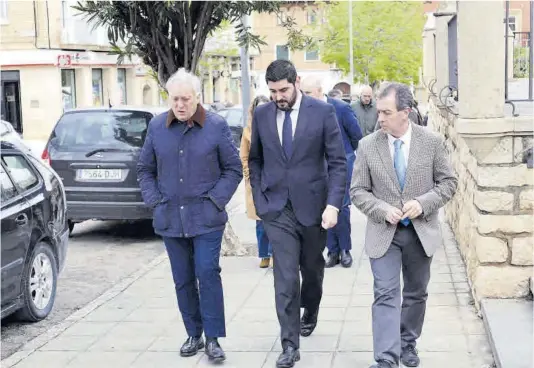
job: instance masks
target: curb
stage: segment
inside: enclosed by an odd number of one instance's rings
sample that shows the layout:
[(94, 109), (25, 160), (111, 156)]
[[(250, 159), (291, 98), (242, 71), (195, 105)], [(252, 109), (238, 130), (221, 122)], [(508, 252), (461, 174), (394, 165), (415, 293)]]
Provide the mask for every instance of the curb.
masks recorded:
[(90, 313), (115, 297), (121, 293), (137, 280), (159, 265), (168, 257), (166, 252), (164, 252), (149, 263), (145, 265), (139, 270), (124, 279), (85, 306), (73, 313), (62, 321), (45, 332), (37, 336), (25, 344), (15, 353), (1, 361), (1, 366), (7, 368), (11, 367), (15, 365), (32, 354), (38, 349), (63, 332), (71, 326), (85, 317)]

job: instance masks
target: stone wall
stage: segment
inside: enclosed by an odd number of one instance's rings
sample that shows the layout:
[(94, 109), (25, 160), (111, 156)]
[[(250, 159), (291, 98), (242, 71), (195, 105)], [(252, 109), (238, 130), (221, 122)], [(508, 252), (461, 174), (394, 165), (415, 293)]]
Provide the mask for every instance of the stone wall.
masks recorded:
[[(429, 127), (444, 136), (453, 167), (459, 179), (457, 194), (445, 207), (446, 218), (454, 232), (465, 262), (472, 290), (477, 304), (483, 297), (498, 298), (509, 298), (526, 297), (530, 292), (529, 280), (533, 271), (533, 229), (534, 225), (533, 208), (534, 171), (522, 162), (522, 151), (528, 147), (532, 147), (532, 132), (522, 135), (518, 133), (478, 135), (460, 134), (458, 130), (459, 118), (439, 108), (435, 100), (430, 99), (429, 108)], [(485, 124), (482, 120), (477, 124)]]

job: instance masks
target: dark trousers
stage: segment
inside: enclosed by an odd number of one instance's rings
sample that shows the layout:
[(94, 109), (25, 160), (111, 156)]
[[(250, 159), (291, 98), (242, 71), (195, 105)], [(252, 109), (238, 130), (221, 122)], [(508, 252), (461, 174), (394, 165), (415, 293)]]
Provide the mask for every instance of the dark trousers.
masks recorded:
[(340, 210), (336, 226), (328, 230), (327, 242), (328, 254), (337, 253), (343, 250), (349, 251), (352, 249), (351, 236), (350, 209), (350, 193), (349, 193), (355, 159), (355, 153), (346, 154), (347, 164), (347, 178), (343, 206)]
[[(425, 252), (412, 224), (405, 226), (399, 224), (390, 247), (383, 257), (370, 260), (374, 279), (374, 302), (372, 308), (372, 318), (374, 353), (375, 360), (387, 360), (398, 365), (401, 349), (409, 345), (414, 346), (422, 331), (426, 307), (427, 294), (427, 288), (430, 277), (430, 269), (432, 257), (428, 257)], [(402, 304), (401, 300), (400, 279), (401, 269), (403, 277)]]
[(179, 308), (188, 336), (201, 336), (204, 330), (206, 337), (225, 337), (225, 326), (224, 305), (222, 284), (220, 275), (221, 269), (219, 265), (219, 261), (223, 231), (216, 231), (190, 238), (174, 238), (164, 237), (164, 241), (170, 261)]
[[(281, 329), (281, 338), (282, 346), (290, 344), (299, 349), (300, 325), (300, 307), (305, 308), (311, 313), (318, 311), (322, 295), (322, 288), (325, 262), (322, 253), (325, 247), (326, 239), (326, 231), (319, 226), (306, 227), (299, 223), (289, 202), (276, 219), (264, 223), (265, 229), (273, 247), (275, 299), (277, 314)], [(299, 269), (302, 276), (302, 288), (300, 284)]]
[(269, 239), (264, 228), (263, 221), (259, 220), (256, 223), (256, 233), (258, 245), (258, 256), (261, 258), (267, 258), (271, 257), (272, 253), (272, 247), (270, 243)]

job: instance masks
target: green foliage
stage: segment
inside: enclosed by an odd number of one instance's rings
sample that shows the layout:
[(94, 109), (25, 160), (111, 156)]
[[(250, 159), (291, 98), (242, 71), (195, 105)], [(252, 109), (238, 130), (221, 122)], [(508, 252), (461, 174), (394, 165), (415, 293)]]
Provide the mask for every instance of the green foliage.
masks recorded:
[[(422, 62), (422, 33), (425, 21), (422, 2), (394, 1), (353, 1), (352, 5), (353, 19), (353, 57), (355, 79), (361, 82), (370, 84), (382, 80), (388, 80), (402, 82), (418, 82), (418, 72)], [(325, 15), (326, 22), (317, 25), (314, 30), (314, 36), (318, 41), (322, 61), (328, 63), (336, 63), (339, 68), (346, 72), (350, 72), (349, 49), (349, 2), (344, 1), (333, 4), (322, 4), (322, 9)]]
[(265, 43), (260, 37), (251, 33), (249, 27), (243, 27), (240, 22), (241, 17), (256, 12), (278, 12), (280, 3), (276, 1), (82, 1), (73, 6), (93, 27), (102, 26), (107, 28), (112, 53), (118, 55), (120, 60), (135, 54), (139, 56), (145, 64), (151, 67), (157, 74), (161, 86), (178, 68), (182, 67), (196, 72), (202, 55), (206, 38), (221, 27), (239, 23), (236, 27), (236, 40), (240, 46), (260, 48)]
[(529, 51), (528, 47), (521, 47), (517, 46), (514, 48), (513, 67), (513, 78), (528, 78), (529, 72), (529, 56), (528, 51)]

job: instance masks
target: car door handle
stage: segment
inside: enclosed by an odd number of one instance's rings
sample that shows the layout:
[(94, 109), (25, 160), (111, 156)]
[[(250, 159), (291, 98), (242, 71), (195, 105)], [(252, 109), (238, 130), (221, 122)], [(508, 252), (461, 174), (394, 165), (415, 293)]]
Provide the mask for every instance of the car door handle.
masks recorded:
[(28, 218), (26, 214), (21, 214), (15, 219), (15, 223), (20, 226), (25, 225), (28, 223)]

